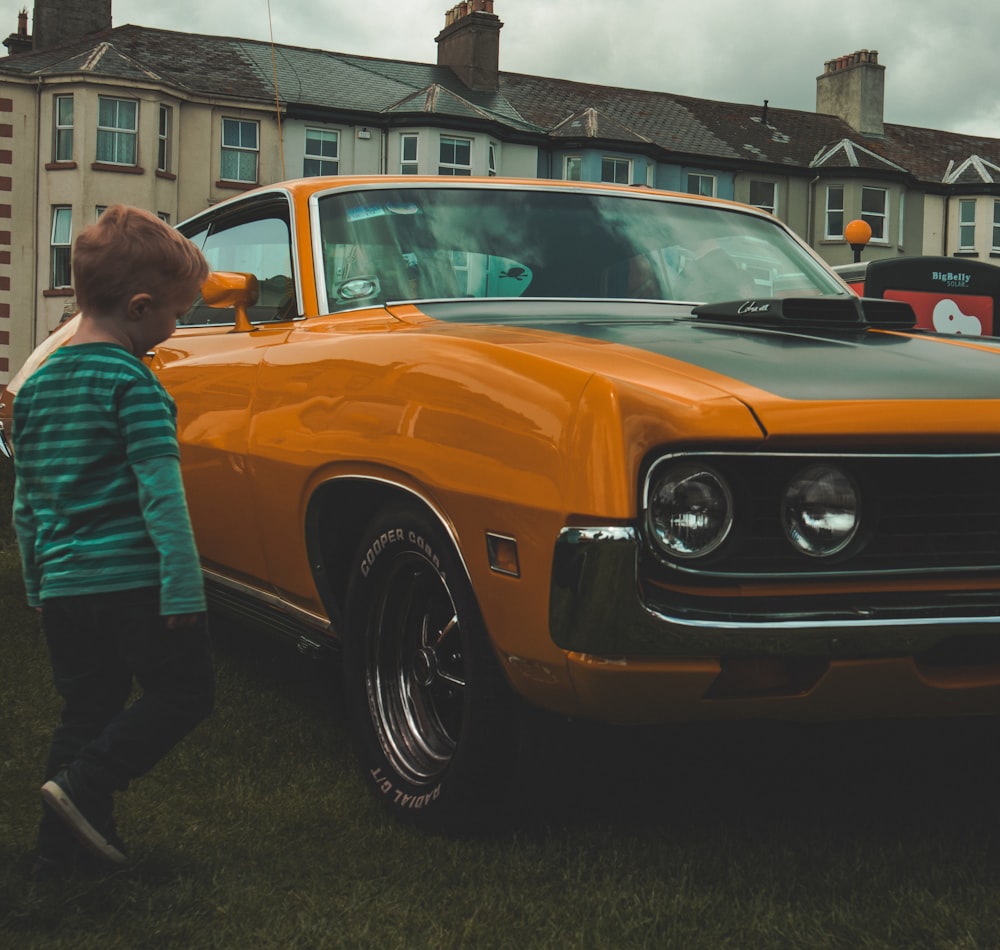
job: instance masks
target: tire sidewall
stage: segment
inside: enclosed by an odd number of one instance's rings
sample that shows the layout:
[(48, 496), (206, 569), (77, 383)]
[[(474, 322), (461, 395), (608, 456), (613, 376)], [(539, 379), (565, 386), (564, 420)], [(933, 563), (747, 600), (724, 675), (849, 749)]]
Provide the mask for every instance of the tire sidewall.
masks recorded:
[[(404, 505), (383, 510), (369, 524), (356, 551), (348, 588), (343, 659), (344, 693), (352, 736), (364, 779), (376, 796), (395, 816), (434, 831), (450, 832), (471, 831), (494, 822), (505, 794), (511, 750), (509, 720), (511, 696), (487, 637), (465, 570), (445, 530), (431, 517), (416, 507)], [(382, 749), (377, 714), (367, 682), (368, 618), (395, 557), (418, 554), (445, 582), (459, 617), (466, 689), (457, 746), (450, 764), (428, 784), (416, 784), (400, 773)]]

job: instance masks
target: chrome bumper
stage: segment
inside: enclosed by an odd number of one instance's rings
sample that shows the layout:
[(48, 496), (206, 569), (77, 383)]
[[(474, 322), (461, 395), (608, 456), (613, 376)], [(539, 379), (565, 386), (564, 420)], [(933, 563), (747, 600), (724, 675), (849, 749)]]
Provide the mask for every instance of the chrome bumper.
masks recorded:
[(920, 654), (954, 638), (1000, 636), (1000, 591), (943, 593), (935, 603), (885, 605), (862, 594), (851, 607), (801, 608), (800, 600), (793, 609), (742, 613), (735, 598), (727, 598), (724, 605), (707, 597), (696, 607), (667, 604), (667, 593), (658, 593), (664, 602), (656, 602), (643, 592), (639, 572), (640, 543), (635, 529), (627, 527), (563, 528), (555, 546), (550, 597), (550, 630), (553, 641), (564, 650), (606, 657), (826, 656), (831, 658), (907, 656)]

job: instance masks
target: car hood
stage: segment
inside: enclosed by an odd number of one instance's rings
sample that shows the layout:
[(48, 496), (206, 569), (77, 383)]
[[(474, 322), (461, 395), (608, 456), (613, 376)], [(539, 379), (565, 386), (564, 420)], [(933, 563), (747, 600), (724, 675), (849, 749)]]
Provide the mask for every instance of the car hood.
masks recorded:
[[(693, 315), (690, 308), (673, 305), (566, 301), (508, 301), (504, 304), (450, 303), (420, 305), (422, 313), (450, 324), (463, 319), (480, 326), (503, 326), (531, 332), (518, 345), (549, 346), (580, 368), (649, 386), (651, 363), (659, 366), (665, 389), (672, 374), (693, 377), (742, 401), (753, 411), (767, 433), (819, 431), (829, 434), (900, 432), (901, 416), (909, 432), (994, 432), (1000, 403), (1000, 338), (962, 337), (872, 328), (780, 327), (718, 321)], [(919, 411), (903, 412), (909, 403), (919, 403)]]

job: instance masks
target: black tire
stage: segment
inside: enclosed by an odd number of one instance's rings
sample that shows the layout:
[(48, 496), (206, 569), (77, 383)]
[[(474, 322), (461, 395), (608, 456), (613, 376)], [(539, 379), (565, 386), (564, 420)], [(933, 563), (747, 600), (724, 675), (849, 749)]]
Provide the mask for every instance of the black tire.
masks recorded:
[(447, 534), (437, 522), (416, 505), (398, 505), (380, 512), (364, 530), (351, 570), (347, 600), (343, 662), (345, 700), (356, 751), (367, 783), (388, 809), (398, 817), (433, 832), (462, 833), (481, 831), (499, 819), (514, 766), (513, 696), (489, 642), (467, 575)]

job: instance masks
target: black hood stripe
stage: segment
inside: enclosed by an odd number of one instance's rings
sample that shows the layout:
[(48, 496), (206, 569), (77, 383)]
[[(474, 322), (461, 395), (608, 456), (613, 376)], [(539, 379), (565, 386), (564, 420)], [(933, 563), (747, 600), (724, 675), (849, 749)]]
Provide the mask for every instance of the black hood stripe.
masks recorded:
[(715, 324), (687, 316), (663, 315), (664, 305), (623, 304), (620, 312), (609, 307), (570, 301), (495, 301), (454, 305), (450, 303), (422, 305), (421, 309), (431, 317), (452, 322), (507, 326), (575, 336), (634, 348), (688, 363), (790, 400), (828, 401), (840, 400), (1000, 399), (1000, 338), (978, 338), (981, 348), (955, 345), (955, 338), (889, 333), (871, 330), (844, 332), (809, 332)]

